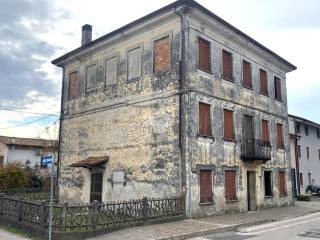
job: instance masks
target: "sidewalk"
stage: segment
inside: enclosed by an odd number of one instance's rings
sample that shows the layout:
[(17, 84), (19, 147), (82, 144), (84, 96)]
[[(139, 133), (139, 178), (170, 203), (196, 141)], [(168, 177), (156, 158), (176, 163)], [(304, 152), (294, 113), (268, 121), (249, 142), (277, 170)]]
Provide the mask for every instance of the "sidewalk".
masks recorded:
[(211, 234), (219, 232), (227, 232), (241, 227), (248, 226), (290, 218), (292, 218), (311, 213), (320, 211), (320, 197), (310, 202), (296, 202), (296, 205), (292, 207), (274, 208), (261, 211), (241, 214), (218, 216), (173, 222), (169, 223), (152, 225), (140, 227), (130, 228), (107, 234), (93, 238), (89, 240), (141, 240), (179, 240)]

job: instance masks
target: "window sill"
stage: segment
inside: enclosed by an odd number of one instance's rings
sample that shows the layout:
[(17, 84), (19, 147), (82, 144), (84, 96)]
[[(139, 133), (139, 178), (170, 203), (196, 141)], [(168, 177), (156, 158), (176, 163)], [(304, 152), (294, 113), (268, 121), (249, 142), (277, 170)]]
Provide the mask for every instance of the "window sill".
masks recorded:
[(214, 136), (212, 135), (206, 135), (198, 133), (197, 136), (203, 138), (207, 138), (214, 139)]
[(264, 97), (269, 98), (269, 94), (267, 93), (260, 92), (258, 93)]
[(286, 193), (284, 194), (280, 194), (279, 197), (287, 197), (289, 195)]
[(211, 70), (207, 70), (200, 67), (197, 68), (197, 69), (208, 74), (212, 75), (212, 71)]
[(134, 77), (136, 78), (129, 79), (127, 80), (127, 84), (128, 84), (139, 81), (141, 78), (142, 77)]
[(264, 196), (265, 199), (271, 199), (275, 197), (272, 195), (268, 196)]
[(281, 99), (275, 98), (275, 100), (281, 103), (283, 103), (283, 100)]
[(283, 147), (277, 147), (277, 151), (282, 152), (286, 151), (285, 150), (285, 148)]
[(199, 206), (208, 206), (213, 205), (216, 203), (213, 201), (211, 202), (201, 202), (200, 201)]
[(229, 83), (233, 83), (234, 85), (235, 82), (233, 78), (229, 78), (225, 76), (222, 76), (221, 79)]
[(252, 92), (253, 92), (253, 87), (252, 86), (250, 87), (251, 86), (242, 85), (243, 88), (248, 90)]
[(236, 140), (234, 139), (228, 139), (224, 138), (222, 139), (226, 142), (232, 142), (236, 143)]
[(234, 199), (236, 200), (226, 200), (225, 203), (237, 203), (238, 201), (238, 199)]

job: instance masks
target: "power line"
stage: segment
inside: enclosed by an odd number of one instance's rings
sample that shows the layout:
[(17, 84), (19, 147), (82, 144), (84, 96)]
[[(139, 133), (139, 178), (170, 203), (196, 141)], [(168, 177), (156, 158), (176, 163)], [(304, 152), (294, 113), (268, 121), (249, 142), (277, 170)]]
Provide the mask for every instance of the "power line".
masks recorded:
[(30, 114), (39, 115), (54, 116), (59, 116), (59, 114), (57, 113), (44, 113), (32, 112), (24, 111), (16, 109), (10, 109), (4, 108), (0, 108), (1, 111), (8, 111), (22, 113)]
[(39, 119), (36, 119), (36, 120), (21, 124), (9, 127), (1, 128), (0, 129), (9, 129), (23, 126), (32, 124), (47, 118), (51, 117), (53, 116), (46, 116)]

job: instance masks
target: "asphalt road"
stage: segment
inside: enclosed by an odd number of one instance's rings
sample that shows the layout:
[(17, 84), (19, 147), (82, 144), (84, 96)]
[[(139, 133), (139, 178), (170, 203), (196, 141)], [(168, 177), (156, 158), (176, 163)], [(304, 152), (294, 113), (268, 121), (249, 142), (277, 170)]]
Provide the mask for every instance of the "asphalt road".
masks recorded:
[(203, 237), (192, 238), (192, 240), (257, 240), (299, 240), (303, 239), (312, 240), (312, 239), (319, 240), (320, 238), (320, 213), (311, 214), (296, 218), (288, 219), (277, 222), (270, 223), (246, 228), (242, 228), (235, 232), (230, 232), (210, 235)]

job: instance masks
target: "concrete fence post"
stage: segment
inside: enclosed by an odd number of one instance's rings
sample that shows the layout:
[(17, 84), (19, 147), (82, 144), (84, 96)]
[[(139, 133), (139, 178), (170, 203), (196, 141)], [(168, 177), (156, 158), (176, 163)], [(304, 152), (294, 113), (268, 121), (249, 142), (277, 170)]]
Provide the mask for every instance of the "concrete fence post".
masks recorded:
[(148, 214), (148, 198), (144, 197), (142, 200), (142, 214), (144, 219), (146, 219)]
[(97, 229), (98, 219), (98, 210), (99, 202), (96, 200), (94, 200), (91, 205), (92, 209), (92, 214), (91, 218), (92, 222), (92, 229)]
[(22, 221), (22, 197), (19, 197), (18, 201), (18, 205), (17, 209), (18, 213), (18, 219), (17, 219), (19, 222)]
[(67, 223), (68, 207), (68, 203), (66, 202), (63, 203), (62, 216), (62, 231), (66, 231)]
[(2, 192), (0, 195), (0, 216), (3, 215), (3, 211), (4, 199), (4, 195)]
[(46, 206), (45, 201), (41, 201), (40, 216), (40, 221), (39, 219), (40, 227), (41, 229), (45, 229), (46, 227), (47, 218), (46, 213)]

